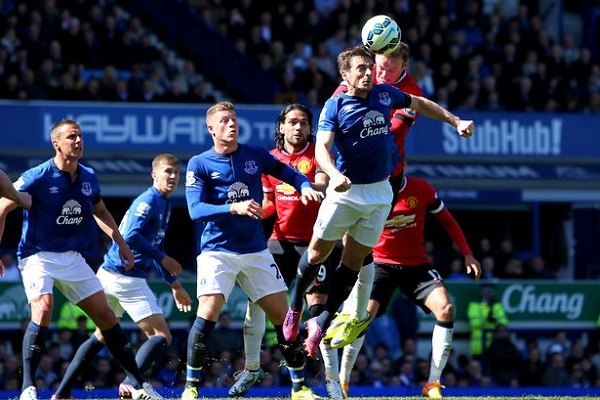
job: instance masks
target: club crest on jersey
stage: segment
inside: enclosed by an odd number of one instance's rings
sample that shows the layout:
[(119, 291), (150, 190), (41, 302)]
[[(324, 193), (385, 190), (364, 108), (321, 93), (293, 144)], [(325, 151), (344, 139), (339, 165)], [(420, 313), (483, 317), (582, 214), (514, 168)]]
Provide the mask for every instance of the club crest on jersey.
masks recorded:
[(226, 203), (232, 203), (247, 200), (250, 198), (250, 194), (249, 189), (247, 185), (241, 182), (236, 182), (227, 188), (227, 199)]
[(306, 175), (310, 170), (311, 165), (309, 160), (304, 158), (297, 162), (296, 168), (299, 172)]
[(250, 161), (246, 161), (244, 167), (245, 172), (251, 175), (253, 175), (257, 173), (258, 171), (258, 166), (257, 166), (255, 161), (253, 160), (248, 160)]
[(389, 95), (389, 93), (385, 92), (381, 92), (383, 93), (379, 93), (379, 102), (386, 107), (392, 104), (392, 101)]
[(86, 196), (90, 196), (92, 193), (92, 188), (90, 182), (83, 182), (82, 185), (82, 190), (81, 188), (82, 193)]
[(418, 198), (414, 196), (410, 196), (406, 201), (407, 207), (411, 209), (413, 209), (417, 207), (418, 205)]

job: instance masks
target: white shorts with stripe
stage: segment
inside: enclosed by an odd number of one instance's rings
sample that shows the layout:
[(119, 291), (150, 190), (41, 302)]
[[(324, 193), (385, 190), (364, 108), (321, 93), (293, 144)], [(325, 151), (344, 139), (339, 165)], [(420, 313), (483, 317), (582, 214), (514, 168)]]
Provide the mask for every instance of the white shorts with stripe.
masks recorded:
[(202, 252), (197, 258), (197, 297), (210, 294), (223, 294), (227, 302), (236, 282), (253, 303), (268, 295), (287, 291), (287, 287), (277, 265), (268, 249), (259, 252), (244, 254), (237, 254), (215, 251)]
[(346, 232), (359, 243), (368, 247), (374, 247), (378, 241), (391, 208), (392, 190), (388, 180), (370, 184), (353, 184), (347, 192), (338, 192), (328, 188), (326, 196), (321, 205), (313, 230), (314, 234), (320, 239), (328, 241), (340, 240)]
[(38, 296), (45, 294), (53, 294), (54, 285), (70, 301), (75, 304), (102, 290), (102, 286), (91, 267), (87, 263), (80, 253), (75, 251), (59, 252), (51, 252), (41, 251), (37, 253), (20, 260), (19, 265), (25, 292), (29, 303)]
[(138, 322), (152, 315), (159, 314), (164, 314), (155, 295), (144, 278), (132, 277), (110, 271), (103, 268), (98, 269), (97, 276), (101, 282), (104, 289), (109, 307), (113, 310), (118, 318), (122, 318), (124, 312), (127, 312), (134, 322)]

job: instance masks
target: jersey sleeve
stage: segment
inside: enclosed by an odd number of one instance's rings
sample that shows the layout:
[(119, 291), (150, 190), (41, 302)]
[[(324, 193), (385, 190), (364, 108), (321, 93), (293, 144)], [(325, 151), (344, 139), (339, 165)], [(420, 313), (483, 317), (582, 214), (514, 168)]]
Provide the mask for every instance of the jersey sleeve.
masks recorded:
[(326, 131), (335, 132), (338, 126), (337, 119), (337, 104), (332, 97), (326, 101), (319, 118), (318, 127), (318, 131)]
[(289, 166), (279, 160), (270, 153), (263, 149), (260, 150), (265, 161), (265, 172), (291, 185), (300, 193), (304, 187), (312, 187), (310, 181), (305, 175), (298, 172)]
[(205, 221), (216, 220), (230, 214), (231, 204), (226, 204), (216, 205), (207, 202), (208, 197), (206, 185), (207, 179), (206, 175), (203, 171), (198, 157), (194, 157), (189, 160), (187, 167), (185, 188), (186, 201), (190, 218), (195, 221)]
[(163, 280), (170, 285), (178, 279), (177, 277), (170, 274), (166, 269), (160, 262), (154, 261), (154, 265), (156, 270)]
[(22, 173), (22, 174), (13, 185), (16, 190), (22, 192), (26, 192), (35, 197), (37, 194), (35, 182), (36, 182), (36, 175), (33, 170), (30, 169)]
[(156, 209), (156, 204), (146, 197), (138, 198), (132, 204), (128, 212), (128, 221), (125, 230), (122, 234), (124, 238), (133, 250), (159, 263), (161, 262), (165, 255), (160, 249), (155, 246), (145, 238), (144, 233), (147, 227), (160, 211)]
[(264, 194), (265, 193), (272, 193), (274, 192), (274, 188), (272, 183), (268, 175), (264, 174), (261, 177), (262, 185)]

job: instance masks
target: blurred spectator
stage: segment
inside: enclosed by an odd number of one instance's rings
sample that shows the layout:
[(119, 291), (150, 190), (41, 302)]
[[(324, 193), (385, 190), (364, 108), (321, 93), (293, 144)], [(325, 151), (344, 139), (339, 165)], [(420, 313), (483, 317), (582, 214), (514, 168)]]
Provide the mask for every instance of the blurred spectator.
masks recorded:
[(563, 354), (559, 351), (553, 352), (551, 351), (549, 355), (546, 369), (542, 377), (542, 382), (543, 386), (556, 387), (560, 387), (569, 385), (569, 374), (566, 368)]
[(523, 261), (518, 258), (514, 257), (509, 259), (505, 265), (502, 275), (503, 279), (523, 279), (526, 277), (525, 270), (523, 266)]
[(493, 333), (499, 326), (508, 326), (508, 320), (504, 309), (501, 303), (496, 300), (494, 296), (494, 287), (489, 284), (482, 284), (480, 288), (479, 297), (477, 300), (473, 300), (468, 303), (467, 314), (471, 331), (470, 340), (470, 351), (471, 357), (480, 358), (484, 355), (484, 349), (490, 346), (493, 337)]
[(407, 345), (407, 341), (411, 341), (414, 346), (418, 338), (419, 323), (416, 304), (401, 294), (392, 301), (392, 306), (391, 315), (396, 322), (401, 343), (403, 348)]
[(223, 350), (230, 350), (237, 354), (243, 347), (243, 338), (238, 329), (232, 328), (231, 325), (231, 317), (228, 311), (222, 311), (214, 329), (214, 334), (212, 334), (208, 345), (207, 354), (211, 355), (213, 358), (218, 356)]
[(495, 274), (495, 259), (491, 256), (484, 256), (481, 262), (482, 272), (481, 280), (494, 282), (499, 281)]
[(560, 352), (563, 356), (565, 358), (570, 354), (571, 350), (571, 342), (565, 330), (558, 330), (554, 335), (551, 341), (548, 345), (546, 355), (546, 359), (549, 359), (550, 354)]
[(519, 351), (511, 339), (509, 330), (504, 326), (500, 326), (494, 331), (494, 335), (492, 342), (487, 350), (486, 359), (486, 364), (488, 365), (495, 383), (500, 386), (518, 386), (519, 370), (518, 366), (522, 365), (523, 360)]
[(497, 252), (494, 256), (496, 262), (495, 264), (496, 270), (501, 278), (505, 278), (506, 268), (509, 261), (515, 258), (514, 249), (512, 240), (508, 239), (505, 239), (501, 241)]
[(450, 262), (450, 270), (448, 275), (446, 279), (454, 281), (466, 281), (471, 280), (464, 269), (464, 261), (460, 258), (453, 258)]
[(492, 249), (490, 238), (484, 237), (480, 239), (480, 240), (477, 247), (474, 250), (474, 255), (476, 259), (481, 260), (488, 256), (494, 256)]
[(526, 272), (526, 278), (531, 279), (545, 280), (552, 279), (556, 279), (556, 275), (546, 267), (545, 261), (543, 257), (539, 255), (537, 255), (530, 260), (528, 269)]
[(536, 341), (532, 341), (528, 348), (527, 354), (520, 370), (519, 381), (521, 386), (527, 387), (540, 386), (542, 385), (542, 378), (545, 368), (540, 349)]
[(400, 337), (396, 322), (392, 317), (387, 314), (383, 314), (381, 317), (375, 318), (371, 324), (371, 328), (366, 331), (366, 340), (370, 348), (375, 349), (379, 346), (384, 346), (390, 357), (395, 361), (400, 357)]

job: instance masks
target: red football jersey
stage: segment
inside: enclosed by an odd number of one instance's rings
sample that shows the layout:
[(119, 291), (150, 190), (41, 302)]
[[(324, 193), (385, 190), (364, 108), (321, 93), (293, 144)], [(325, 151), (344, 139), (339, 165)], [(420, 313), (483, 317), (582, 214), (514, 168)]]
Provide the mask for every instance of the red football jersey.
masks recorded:
[[(272, 234), (270, 240), (287, 240), (310, 241), (314, 224), (316, 220), (320, 202), (310, 202), (306, 205), (302, 204), (299, 193), (290, 185), (270, 175), (262, 175), (263, 192), (275, 194), (275, 201), (276, 217)], [(270, 152), (279, 160), (307, 176), (310, 181), (314, 183), (316, 174), (320, 169), (316, 161), (314, 144), (310, 143), (299, 153), (289, 154), (278, 149), (274, 149)]]
[(431, 262), (424, 249), (424, 238), (425, 222), (427, 213), (437, 214), (443, 211), (445, 207), (443, 202), (438, 198), (435, 189), (424, 180), (411, 177), (405, 177), (405, 184), (398, 194), (398, 200), (386, 223), (385, 227), (379, 240), (373, 251), (373, 255), (376, 262), (382, 263), (408, 265), (418, 265)]
[[(390, 129), (394, 136), (395, 142), (399, 149), (400, 154), (402, 157), (402, 162), (396, 166), (391, 176), (395, 176), (403, 172), (405, 167), (405, 142), (409, 129), (416, 120), (418, 113), (410, 108), (391, 110), (391, 125)], [(405, 71), (398, 81), (392, 85), (406, 93), (418, 96), (422, 96), (423, 94), (422, 90), (408, 71)], [(376, 66), (374, 66), (372, 75), (376, 77)]]

